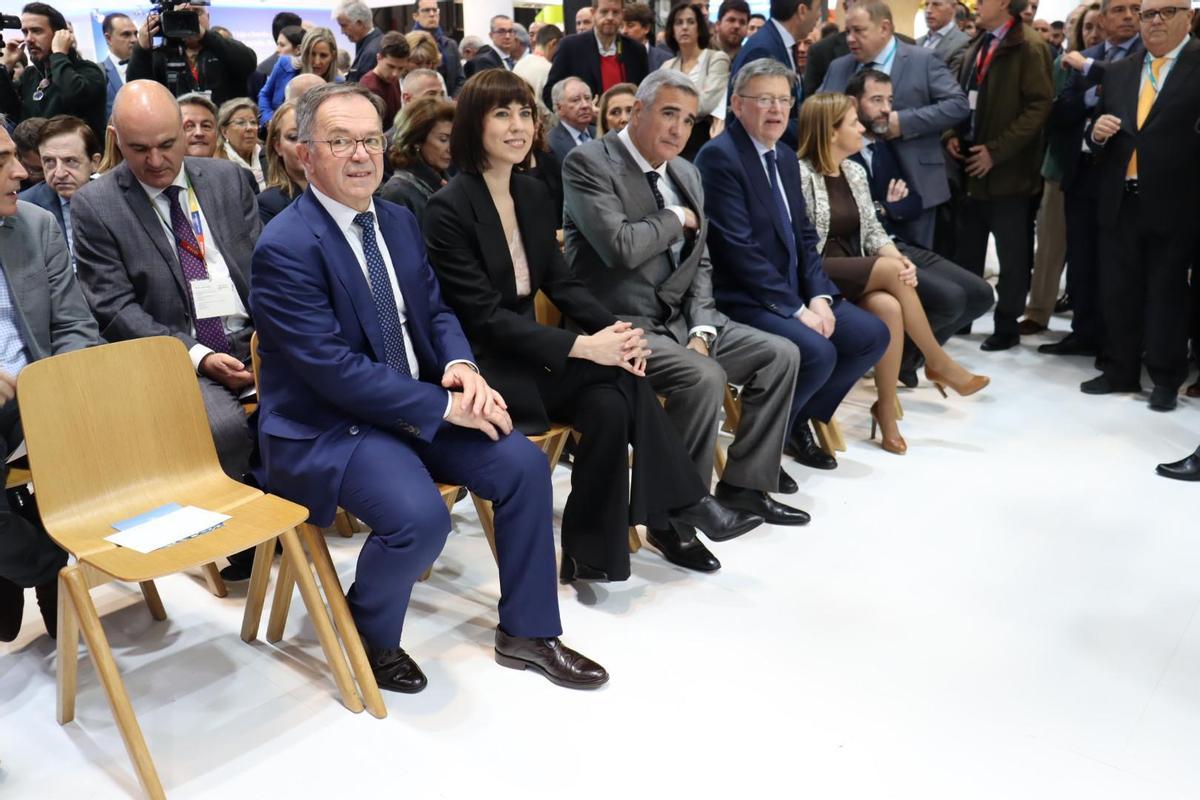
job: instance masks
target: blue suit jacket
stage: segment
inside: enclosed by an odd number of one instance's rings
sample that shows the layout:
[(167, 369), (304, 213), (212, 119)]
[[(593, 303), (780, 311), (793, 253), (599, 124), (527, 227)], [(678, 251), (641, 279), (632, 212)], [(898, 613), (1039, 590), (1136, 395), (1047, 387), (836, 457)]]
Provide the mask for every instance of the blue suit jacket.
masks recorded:
[(115, 66), (107, 56), (101, 63), (106, 75), (107, 90), (105, 119), (108, 120), (111, 116), (112, 106), (117, 93), (123, 85), (120, 74)]
[[(375, 427), (401, 437), (431, 442), (442, 426), (448, 395), (439, 383), (448, 362), (474, 359), (457, 318), (444, 304), (415, 219), (407, 209), (376, 198), (377, 224), (389, 251), (406, 308), (406, 326), (416, 354), (420, 380), (403, 376), (386, 365), (383, 335), (370, 288), (344, 236), (310, 190), (276, 216), (259, 237), (253, 256), (250, 300), (261, 355), (259, 444), (268, 490), (308, 506), (313, 523), (324, 526), (332, 522), (344, 471), (364, 432)], [(397, 481), (429, 479), (423, 476), (397, 476)]]
[(19, 193), (19, 199), (31, 203), (51, 212), (55, 217), (63, 234), (64, 238), (68, 236), (62, 210), (61, 200), (48, 183), (41, 182)]
[[(792, 60), (787, 48), (776, 26), (769, 20), (743, 46), (731, 64), (729, 87), (727, 93), (727, 105), (731, 105), (731, 100), (735, 76), (742, 66), (752, 61), (763, 58), (771, 58), (791, 68)], [(781, 141), (794, 151), (798, 144), (798, 110), (802, 99), (799, 79), (792, 90), (795, 102), (791, 111), (788, 127)]]
[[(954, 128), (969, 116), (970, 110), (966, 94), (946, 64), (930, 50), (896, 40), (897, 47), (891, 71), (894, 95), (894, 108), (898, 111), (902, 135), (893, 144), (898, 158), (924, 201), (926, 208), (932, 208), (949, 201), (950, 194), (945, 155), (941, 142), (942, 131)], [(833, 61), (820, 88), (821, 92), (843, 92), (859, 65), (852, 55), (845, 55)]]
[[(850, 157), (865, 168), (868, 175), (873, 200), (884, 207), (886, 214), (879, 215), (881, 223), (889, 234), (894, 236), (898, 234), (897, 223), (903, 223), (915, 219), (923, 212), (923, 199), (910, 182), (909, 176), (904, 170), (893, 149), (892, 142), (884, 139), (878, 139), (873, 144), (873, 152), (870, 166), (861, 152)], [(897, 179), (902, 180), (908, 185), (909, 191), (905, 198), (895, 202), (886, 201), (889, 182)]]
[[(723, 134), (705, 144), (694, 161), (701, 174), (709, 226), (707, 241), (713, 267), (714, 295), (722, 311), (737, 305), (753, 309), (764, 309), (786, 319), (815, 296), (826, 295), (836, 298), (840, 293), (824, 271), (816, 246), (819, 237), (806, 212), (796, 154), (781, 142), (776, 144), (777, 167), (791, 213), (791, 229), (785, 229), (779, 215), (771, 211), (770, 183), (756, 147), (740, 124), (734, 119)], [(791, 260), (788, 237), (795, 243), (796, 261)]]

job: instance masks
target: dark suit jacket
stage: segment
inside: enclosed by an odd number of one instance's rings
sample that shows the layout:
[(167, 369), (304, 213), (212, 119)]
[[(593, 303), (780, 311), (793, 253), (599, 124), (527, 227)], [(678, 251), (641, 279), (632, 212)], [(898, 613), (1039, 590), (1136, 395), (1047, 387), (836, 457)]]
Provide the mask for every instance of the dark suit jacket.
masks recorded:
[[(256, 196), (256, 201), (261, 222), (264, 227), (294, 200), (296, 196), (290, 196), (277, 187), (271, 186)], [(257, 183), (253, 188), (257, 189)]]
[(61, 200), (51, 186), (43, 181), (19, 193), (19, 198), (42, 208), (52, 213), (56, 219), (64, 237), (68, 236), (62, 210)]
[(251, 74), (247, 81), (248, 96), (252, 99), (257, 99), (261, 91), (279, 58), (278, 52), (270, 56), (259, 64), (255, 71)]
[(122, 88), (123, 84), (121, 77), (116, 67), (112, 62), (110, 58), (107, 57), (100, 63), (105, 73), (107, 84), (105, 119), (108, 120), (111, 115), (112, 104), (118, 91)]
[(652, 72), (660, 68), (663, 64), (672, 59), (675, 55), (670, 50), (651, 44), (647, 51), (648, 57), (648, 69)]
[(811, 46), (808, 52), (806, 65), (802, 81), (804, 93), (806, 97), (816, 92), (824, 81), (830, 66), (836, 59), (850, 54), (846, 32), (842, 30), (833, 36), (828, 36), (821, 39)]
[[(560, 122), (552, 128), (547, 136), (548, 143), (559, 164), (563, 162), (569, 153), (578, 145), (578, 141), (572, 132), (567, 130)], [(588, 125), (588, 132), (593, 139), (596, 137), (596, 130), (594, 125)]]
[[(869, 166), (861, 151), (850, 158), (863, 166), (868, 175), (872, 198), (877, 204), (883, 206), (885, 213), (877, 215), (885, 229), (893, 237), (897, 236), (896, 223), (902, 223), (919, 217), (923, 209), (923, 199), (909, 178), (895, 152), (891, 141), (880, 138), (872, 142), (872, 158)], [(908, 194), (901, 200), (890, 203), (887, 199), (888, 187), (891, 180), (903, 180), (908, 187)]]
[[(552, 108), (551, 93), (553, 86), (559, 81), (568, 77), (576, 77), (587, 84), (596, 98), (603, 92), (599, 49), (595, 35), (590, 31), (585, 33), (569, 35), (560, 40), (543, 92), (542, 100), (548, 108)], [(618, 35), (617, 40), (618, 59), (624, 68), (626, 82), (640, 84), (649, 72), (647, 49), (625, 35)]]
[[(731, 64), (729, 88), (727, 94), (727, 104), (731, 109), (731, 97), (735, 78), (741, 67), (752, 61), (763, 58), (770, 58), (790, 67), (792, 63), (791, 57), (776, 26), (769, 20), (760, 30), (745, 43)], [(807, 89), (802, 96), (798, 82), (793, 89), (794, 104), (791, 110), (788, 126), (782, 141), (794, 150), (798, 143), (797, 119), (800, 102), (803, 96), (807, 96)]]
[(488, 69), (507, 69), (500, 53), (489, 43), (481, 47), (475, 56), (464, 65), (464, 75), (468, 79), (478, 72)]
[(1200, 50), (1200, 40), (1190, 39), (1183, 47), (1140, 130), (1136, 126), (1138, 97), (1144, 59), (1131, 58), (1108, 65), (1095, 115), (1114, 114), (1122, 120), (1121, 130), (1098, 149), (1100, 225), (1105, 226), (1118, 225), (1123, 195), (1126, 169), (1133, 152), (1137, 151), (1141, 206), (1139, 223), (1143, 230), (1165, 236), (1193, 229), (1200, 214)]
[(814, 296), (827, 295), (836, 298), (840, 293), (824, 271), (817, 249), (817, 233), (809, 219), (801, 189), (798, 162), (793, 151), (781, 142), (775, 145), (777, 167), (791, 213), (791, 227), (784, 229), (782, 220), (772, 208), (771, 189), (764, 164), (745, 129), (736, 121), (731, 121), (725, 133), (705, 144), (695, 160), (704, 185), (705, 210), (710, 222), (708, 243), (713, 263), (714, 294), (721, 309), (728, 310), (736, 306), (752, 309), (764, 309), (787, 319)]
[[(420, 232), (411, 213), (386, 201), (376, 200), (377, 232), (385, 241), (406, 308), (406, 325), (416, 356), (420, 379), (404, 376), (387, 366), (383, 333), (369, 285), (346, 239), (310, 189), (274, 219), (254, 247), (250, 302), (259, 332), (261, 406), (258, 441), (269, 490), (307, 505), (314, 523), (324, 526), (332, 521), (345, 468), (366, 429), (372, 428), (430, 443), (443, 426), (448, 394), (439, 384), (446, 365), (453, 360), (474, 360), (457, 318), (443, 303), (438, 283), (427, 263)], [(428, 480), (427, 476), (397, 476), (398, 492), (405, 481)]]
[(602, 306), (564, 261), (556, 241), (558, 211), (544, 185), (535, 178), (513, 174), (510, 188), (529, 268), (531, 292), (524, 298), (517, 297), (514, 270), (503, 227), (487, 187), (480, 176), (461, 173), (431, 199), (426, 211), (424, 230), (430, 260), (447, 302), (463, 323), (483, 375), (505, 398), (515, 422), (524, 430), (545, 431), (550, 424), (538, 390), (538, 381), (551, 380), (565, 371), (577, 333), (537, 323), (533, 301), (539, 289), (585, 333), (592, 333), (616, 322), (616, 317)]
[[(188, 69), (184, 69), (181, 74), (182, 82), (175, 96), (192, 91), (211, 91), (211, 99), (218, 106), (230, 99), (245, 96), (249, 78), (256, 68), (256, 53), (246, 45), (209, 30), (201, 39), (201, 49), (197, 57), (198, 82)], [(160, 47), (147, 51), (135, 43), (126, 72), (127, 81), (149, 79), (167, 85), (167, 57)]]

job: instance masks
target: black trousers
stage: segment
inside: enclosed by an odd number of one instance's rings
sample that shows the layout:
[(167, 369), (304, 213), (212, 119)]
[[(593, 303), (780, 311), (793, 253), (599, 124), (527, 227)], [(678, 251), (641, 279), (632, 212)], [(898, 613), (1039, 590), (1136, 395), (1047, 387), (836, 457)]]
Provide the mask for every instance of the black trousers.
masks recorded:
[(1099, 287), (1099, 259), (1100, 231), (1097, 199), (1091, 185), (1091, 175), (1081, 175), (1074, 186), (1064, 193), (1067, 249), (1067, 290), (1073, 305), (1072, 332), (1086, 343), (1099, 346), (1104, 339)]
[[(20, 587), (34, 587), (54, 579), (57, 573), (67, 563), (67, 554), (50, 539), (38, 521), (32, 499), (26, 490), (18, 489), (11, 492), (0, 492), (0, 577), (8, 580)], [(0, 408), (0, 465), (6, 460), (8, 455), (23, 439), (16, 401), (11, 401)], [(7, 479), (8, 466), (0, 466), (0, 478)], [(22, 503), (22, 507), (15, 507), (13, 501)]]
[[(666, 527), (668, 511), (691, 505), (708, 493), (688, 453), (648, 382), (616, 367), (607, 367), (573, 358), (564, 373), (539, 382), (539, 391), (551, 419), (572, 425), (581, 435), (575, 450), (571, 492), (566, 503), (561, 526), (563, 552), (578, 561), (603, 570), (612, 581), (629, 578), (628, 526), (632, 524)], [(628, 447), (632, 444), (634, 453), (631, 481), (628, 463)]]
[(1030, 221), (1037, 208), (1032, 197), (1005, 197), (986, 200), (965, 198), (957, 214), (957, 263), (978, 276), (983, 277), (989, 233), (995, 237), (1000, 266), (1000, 276), (997, 288), (998, 297), (994, 313), (995, 334), (1018, 336), (1018, 321), (1025, 308), (1031, 276), (1033, 244), (1033, 228)]
[(1100, 288), (1106, 339), (1103, 347), (1105, 355), (1104, 373), (1115, 383), (1126, 384), (1140, 383), (1141, 368), (1144, 364), (1155, 386), (1178, 390), (1187, 376), (1188, 313), (1189, 297), (1187, 274), (1195, 253), (1194, 231), (1182, 230), (1172, 237), (1149, 231), (1140, 213), (1140, 198), (1136, 193), (1126, 192), (1122, 200), (1118, 225), (1101, 227), (1100, 260)]
[[(901, 241), (896, 241), (897, 248), (918, 267), (917, 294), (924, 308), (931, 328), (939, 344), (944, 344), (954, 333), (972, 322), (992, 307), (995, 297), (991, 286), (979, 276), (970, 272), (933, 251)], [(906, 342), (906, 355), (911, 344)]]

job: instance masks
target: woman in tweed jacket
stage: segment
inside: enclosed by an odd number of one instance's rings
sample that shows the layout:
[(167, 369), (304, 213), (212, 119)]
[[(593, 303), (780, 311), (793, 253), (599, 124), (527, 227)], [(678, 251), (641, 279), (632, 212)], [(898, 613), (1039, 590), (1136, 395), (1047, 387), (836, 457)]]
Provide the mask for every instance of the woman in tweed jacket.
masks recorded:
[(876, 422), (882, 430), (884, 450), (899, 454), (906, 452), (906, 444), (898, 429), (896, 390), (905, 334), (910, 337), (926, 358), (926, 376), (942, 390), (947, 385), (963, 396), (979, 391), (990, 382), (986, 376), (973, 375), (958, 364), (937, 343), (915, 289), (917, 278), (915, 265), (901, 254), (878, 221), (865, 169), (849, 157), (862, 150), (862, 127), (853, 101), (843, 94), (821, 93), (807, 99), (801, 109), (799, 123), (801, 138), (799, 149), (802, 192), (819, 239), (817, 245), (826, 271), (846, 298), (878, 316), (888, 326), (891, 336), (889, 347), (874, 369), (879, 399), (871, 408), (873, 437)]

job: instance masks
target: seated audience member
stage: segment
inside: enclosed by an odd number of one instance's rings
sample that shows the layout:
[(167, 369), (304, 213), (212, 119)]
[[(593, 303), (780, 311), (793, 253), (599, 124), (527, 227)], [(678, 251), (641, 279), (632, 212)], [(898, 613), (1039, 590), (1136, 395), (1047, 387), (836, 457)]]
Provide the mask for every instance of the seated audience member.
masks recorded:
[(386, 126), (391, 126), (402, 104), (400, 80), (408, 68), (409, 47), (404, 35), (394, 30), (384, 34), (377, 57), (377, 62), (373, 69), (362, 76), (359, 82), (382, 99), (385, 106), (383, 118)]
[(1161, 476), (1179, 480), (1192, 481), (1200, 481), (1200, 446), (1192, 454), (1176, 462), (1160, 464), (1156, 467), (1156, 472)]
[(120, 164), (123, 160), (119, 148), (116, 143), (116, 138), (111, 126), (106, 129), (105, 135), (104, 148), (101, 160), (97, 168), (97, 174), (101, 175), (110, 171)]
[(252, 326), (247, 310), (249, 257), (261, 227), (253, 194), (241, 168), (224, 160), (187, 157), (179, 107), (169, 92), (157, 82), (138, 80), (127, 83), (115, 99), (111, 124), (124, 159), (120, 166), (80, 189), (72, 199), (78, 270), (81, 286), (106, 340), (119, 341), (159, 335), (175, 336), (187, 346), (197, 375), (221, 465), (228, 475), (239, 481), (247, 470), (253, 444), (239, 396), (255, 384), (247, 363)]
[[(7, 456), (23, 441), (16, 395), (16, 380), (22, 368), (33, 361), (99, 343), (98, 329), (71, 269), (67, 245), (51, 213), (16, 198), (17, 190), (25, 174), (14, 143), (0, 117), (0, 280), (4, 285), (4, 301), (0, 307), (0, 437), (0, 483), (8, 477)], [(20, 489), (24, 507), (14, 507), (11, 492), (0, 492), (0, 642), (10, 642), (20, 633), (26, 588), (36, 588), (37, 600), (48, 634), (57, 636), (57, 573), (67, 562), (67, 554), (54, 544), (42, 528), (33, 497)]]
[(46, 117), (33, 117), (24, 120), (14, 127), (11, 134), (17, 151), (18, 158), (24, 168), (26, 176), (21, 183), (21, 189), (27, 189), (43, 181), (44, 177), (38, 147), (41, 129), (48, 122)]
[[(435, 98), (446, 99), (447, 95), (444, 79), (435, 70), (422, 68), (410, 71), (404, 77), (401, 84), (401, 107), (425, 98)], [(385, 124), (394, 124), (395, 120), (394, 116), (385, 119)]]
[(373, 13), (370, 7), (361, 0), (341, 0), (333, 10), (332, 17), (338, 24), (344, 36), (355, 44), (355, 54), (345, 73), (345, 79), (351, 82), (356, 82), (377, 63), (376, 57), (382, 40), (383, 32), (374, 25)]
[(316, 525), (330, 524), (338, 505), (362, 519), (372, 531), (363, 544), (348, 601), (380, 688), (409, 693), (421, 691), (428, 682), (414, 660), (399, 646), (412, 586), (437, 557), (450, 529), (450, 517), (433, 480), (463, 485), (494, 503), (501, 600), (495, 642), (496, 661), (507, 667), (536, 670), (558, 685), (591, 689), (608, 681), (603, 667), (562, 645), (554, 569), (552, 489), (545, 454), (525, 437), (513, 434), (503, 398), (480, 376), (459, 322), (444, 304), (414, 217), (387, 201), (371, 199), (381, 179), (386, 141), (367, 89), (351, 84), (321, 86), (305, 94), (298, 105), (300, 156), (310, 180), (309, 189), (274, 220), (254, 251), (251, 298), (260, 329), (262, 404), (258, 435), (269, 490), (307, 506)]
[[(248, 79), (247, 86), (247, 96), (257, 98), (263, 85), (280, 58), (294, 55), (303, 37), (304, 31), (302, 18), (293, 12), (285, 11), (275, 14), (272, 20), (271, 29), (272, 40), (276, 42), (276, 51), (260, 63)], [(292, 28), (299, 28), (299, 33), (291, 32), (285, 37), (283, 32)]]
[(552, 201), (560, 211), (556, 218), (556, 226), (561, 228), (561, 211), (563, 199), (561, 163), (549, 145), (545, 122), (539, 118), (536, 122), (534, 138), (528, 161), (524, 165), (519, 165), (514, 169), (518, 173), (535, 178), (543, 183), (550, 194)]
[[(504, 70), (487, 70), (468, 80), (460, 94), (451, 147), (459, 172), (446, 189), (431, 199), (423, 227), (430, 260), (448, 304), (463, 323), (484, 379), (503, 393), (515, 427), (528, 434), (544, 433), (552, 420), (568, 423), (582, 435), (574, 452), (571, 491), (563, 514), (561, 579), (626, 580), (630, 574), (628, 526), (647, 523), (650, 540), (669, 561), (707, 573), (720, 565), (695, 536), (694, 525), (718, 541), (736, 536), (763, 522), (755, 515), (727, 511), (712, 499), (644, 375), (647, 352), (641, 330), (613, 316), (564, 263), (555, 240), (559, 207), (542, 184), (513, 170), (529, 157), (536, 125), (536, 103), (528, 83)], [(534, 300), (540, 289), (584, 334), (538, 324), (534, 317)], [(628, 479), (630, 444), (634, 445), (632, 491)]]
[(258, 191), (264, 189), (266, 184), (262, 163), (262, 148), (258, 138), (258, 110), (249, 98), (240, 98), (225, 102), (218, 111), (218, 121), (219, 142), (216, 157), (229, 160), (253, 174)]
[(460, 62), (460, 66), (465, 66), (466, 63), (475, 57), (480, 49), (485, 43), (482, 37), (474, 35), (468, 35), (463, 37), (459, 44)]
[(696, 162), (704, 183), (705, 209), (711, 221), (708, 242), (714, 263), (713, 280), (718, 307), (736, 321), (790, 339), (801, 364), (786, 419), (788, 435), (785, 451), (810, 468), (835, 469), (837, 461), (818, 447), (808, 423), (811, 417), (827, 423), (843, 398), (886, 349), (887, 331), (876, 319), (842, 300), (813, 245), (815, 237), (800, 186), (800, 173), (793, 153), (781, 143), (790, 115), (794, 74), (774, 59), (760, 59), (743, 66), (735, 80), (731, 110), (736, 120), (726, 134), (703, 148)]
[(744, 386), (742, 418), (715, 496), (726, 507), (756, 513), (771, 524), (806, 524), (809, 515), (773, 499), (769, 492), (798, 492), (798, 486), (781, 468), (780, 462), (798, 361), (797, 350), (788, 341), (727, 319), (716, 307), (712, 294), (712, 267), (705, 242), (708, 228), (699, 173), (680, 155), (698, 111), (698, 91), (686, 75), (663, 69), (648, 76), (639, 88), (631, 120), (625, 129), (575, 149), (563, 164), (565, 251), (574, 270), (612, 314), (646, 331), (650, 351), (645, 372), (656, 392), (666, 398), (666, 411), (686, 445), (702, 481), (711, 481), (718, 420), (727, 383)]
[(408, 208), (421, 224), (429, 198), (449, 181), (448, 171), (452, 162), (450, 147), (451, 131), (455, 117), (455, 105), (447, 100), (435, 98), (425, 98), (406, 106), (401, 114), (388, 156), (395, 171), (380, 192), (380, 198)]
[(307, 74), (300, 74), (294, 77), (288, 84), (285, 96), (287, 102), (296, 102), (307, 91), (312, 88), (322, 85), (327, 82), (320, 76), (311, 73)]
[(681, 155), (691, 162), (702, 145), (723, 130), (726, 109), (725, 100), (729, 82), (730, 57), (720, 50), (709, 49), (710, 37), (708, 22), (700, 6), (678, 3), (670, 10), (665, 27), (667, 44), (675, 56), (664, 63), (661, 68), (675, 70), (687, 75), (700, 91), (699, 115), (693, 127), (687, 144)]
[(177, 98), (183, 121), (183, 132), (186, 142), (186, 151), (188, 156), (199, 157), (215, 157), (218, 148), (217, 107), (205, 95), (198, 93), (190, 93)]
[(45, 181), (20, 194), (20, 198), (43, 208), (53, 213), (63, 231), (74, 265), (74, 236), (70, 202), (76, 191), (87, 184), (102, 158), (99, 144), (91, 128), (85, 122), (74, 116), (60, 115), (50, 119), (42, 129), (39, 147), (45, 177)]
[[(864, 148), (850, 157), (866, 170), (878, 219), (900, 252), (917, 266), (919, 279), (916, 289), (936, 340), (942, 345), (954, 334), (988, 311), (994, 302), (994, 291), (986, 281), (932, 251), (917, 245), (903, 235), (900, 226), (924, 213), (925, 204), (918, 190), (911, 185), (908, 173), (894, 149), (894, 140), (887, 138), (893, 106), (892, 81), (886, 73), (867, 68), (851, 77), (845, 91), (856, 103), (859, 120), (864, 129)], [(916, 370), (924, 360), (919, 351), (907, 339), (900, 374), (901, 383), (911, 388), (917, 385)]]
[(926, 358), (925, 376), (942, 390), (948, 385), (963, 397), (978, 392), (988, 384), (988, 377), (971, 374), (946, 353), (937, 342), (915, 289), (918, 282), (915, 264), (901, 254), (877, 220), (865, 169), (849, 157), (862, 150), (862, 129), (853, 100), (841, 94), (820, 93), (806, 100), (800, 112), (800, 159), (801, 187), (816, 230), (815, 250), (821, 254), (824, 267), (845, 298), (872, 312), (886, 323), (890, 334), (887, 349), (875, 367), (875, 381), (879, 397), (871, 410), (873, 422), (880, 426), (884, 450), (901, 455), (907, 450), (897, 424), (896, 387), (906, 333)]
[(637, 88), (633, 83), (622, 83), (612, 87), (601, 96), (597, 120), (597, 132), (600, 137), (610, 132), (620, 132), (627, 125), (633, 110)]
[(263, 124), (268, 123), (277, 107), (287, 100), (287, 85), (299, 74), (313, 74), (330, 83), (337, 79), (336, 62), (337, 45), (332, 30), (324, 27), (314, 27), (305, 34), (297, 56), (286, 56), (279, 59), (257, 96), (257, 104)]
[(577, 26), (577, 33), (563, 38), (559, 44), (543, 92), (543, 101), (553, 108), (551, 91), (558, 82), (568, 77), (576, 77), (587, 85), (593, 96), (598, 96), (616, 84), (626, 82), (638, 84), (650, 73), (647, 48), (620, 33), (624, 7), (623, 0), (592, 0), (593, 26), (585, 31)]
[(410, 70), (421, 69), (438, 70), (441, 64), (442, 54), (431, 34), (424, 31), (412, 31), (404, 35), (409, 48), (408, 65)]
[(563, 162), (572, 149), (594, 139), (596, 132), (593, 122), (595, 115), (592, 92), (584, 82), (576, 78), (570, 77), (556, 83), (551, 92), (552, 106), (558, 118), (558, 124), (551, 129), (548, 136), (550, 147), (559, 162)]
[(278, 108), (267, 130), (266, 149), (266, 187), (257, 197), (258, 213), (264, 226), (307, 188), (307, 178), (297, 153), (298, 137), (294, 102), (288, 102)]

